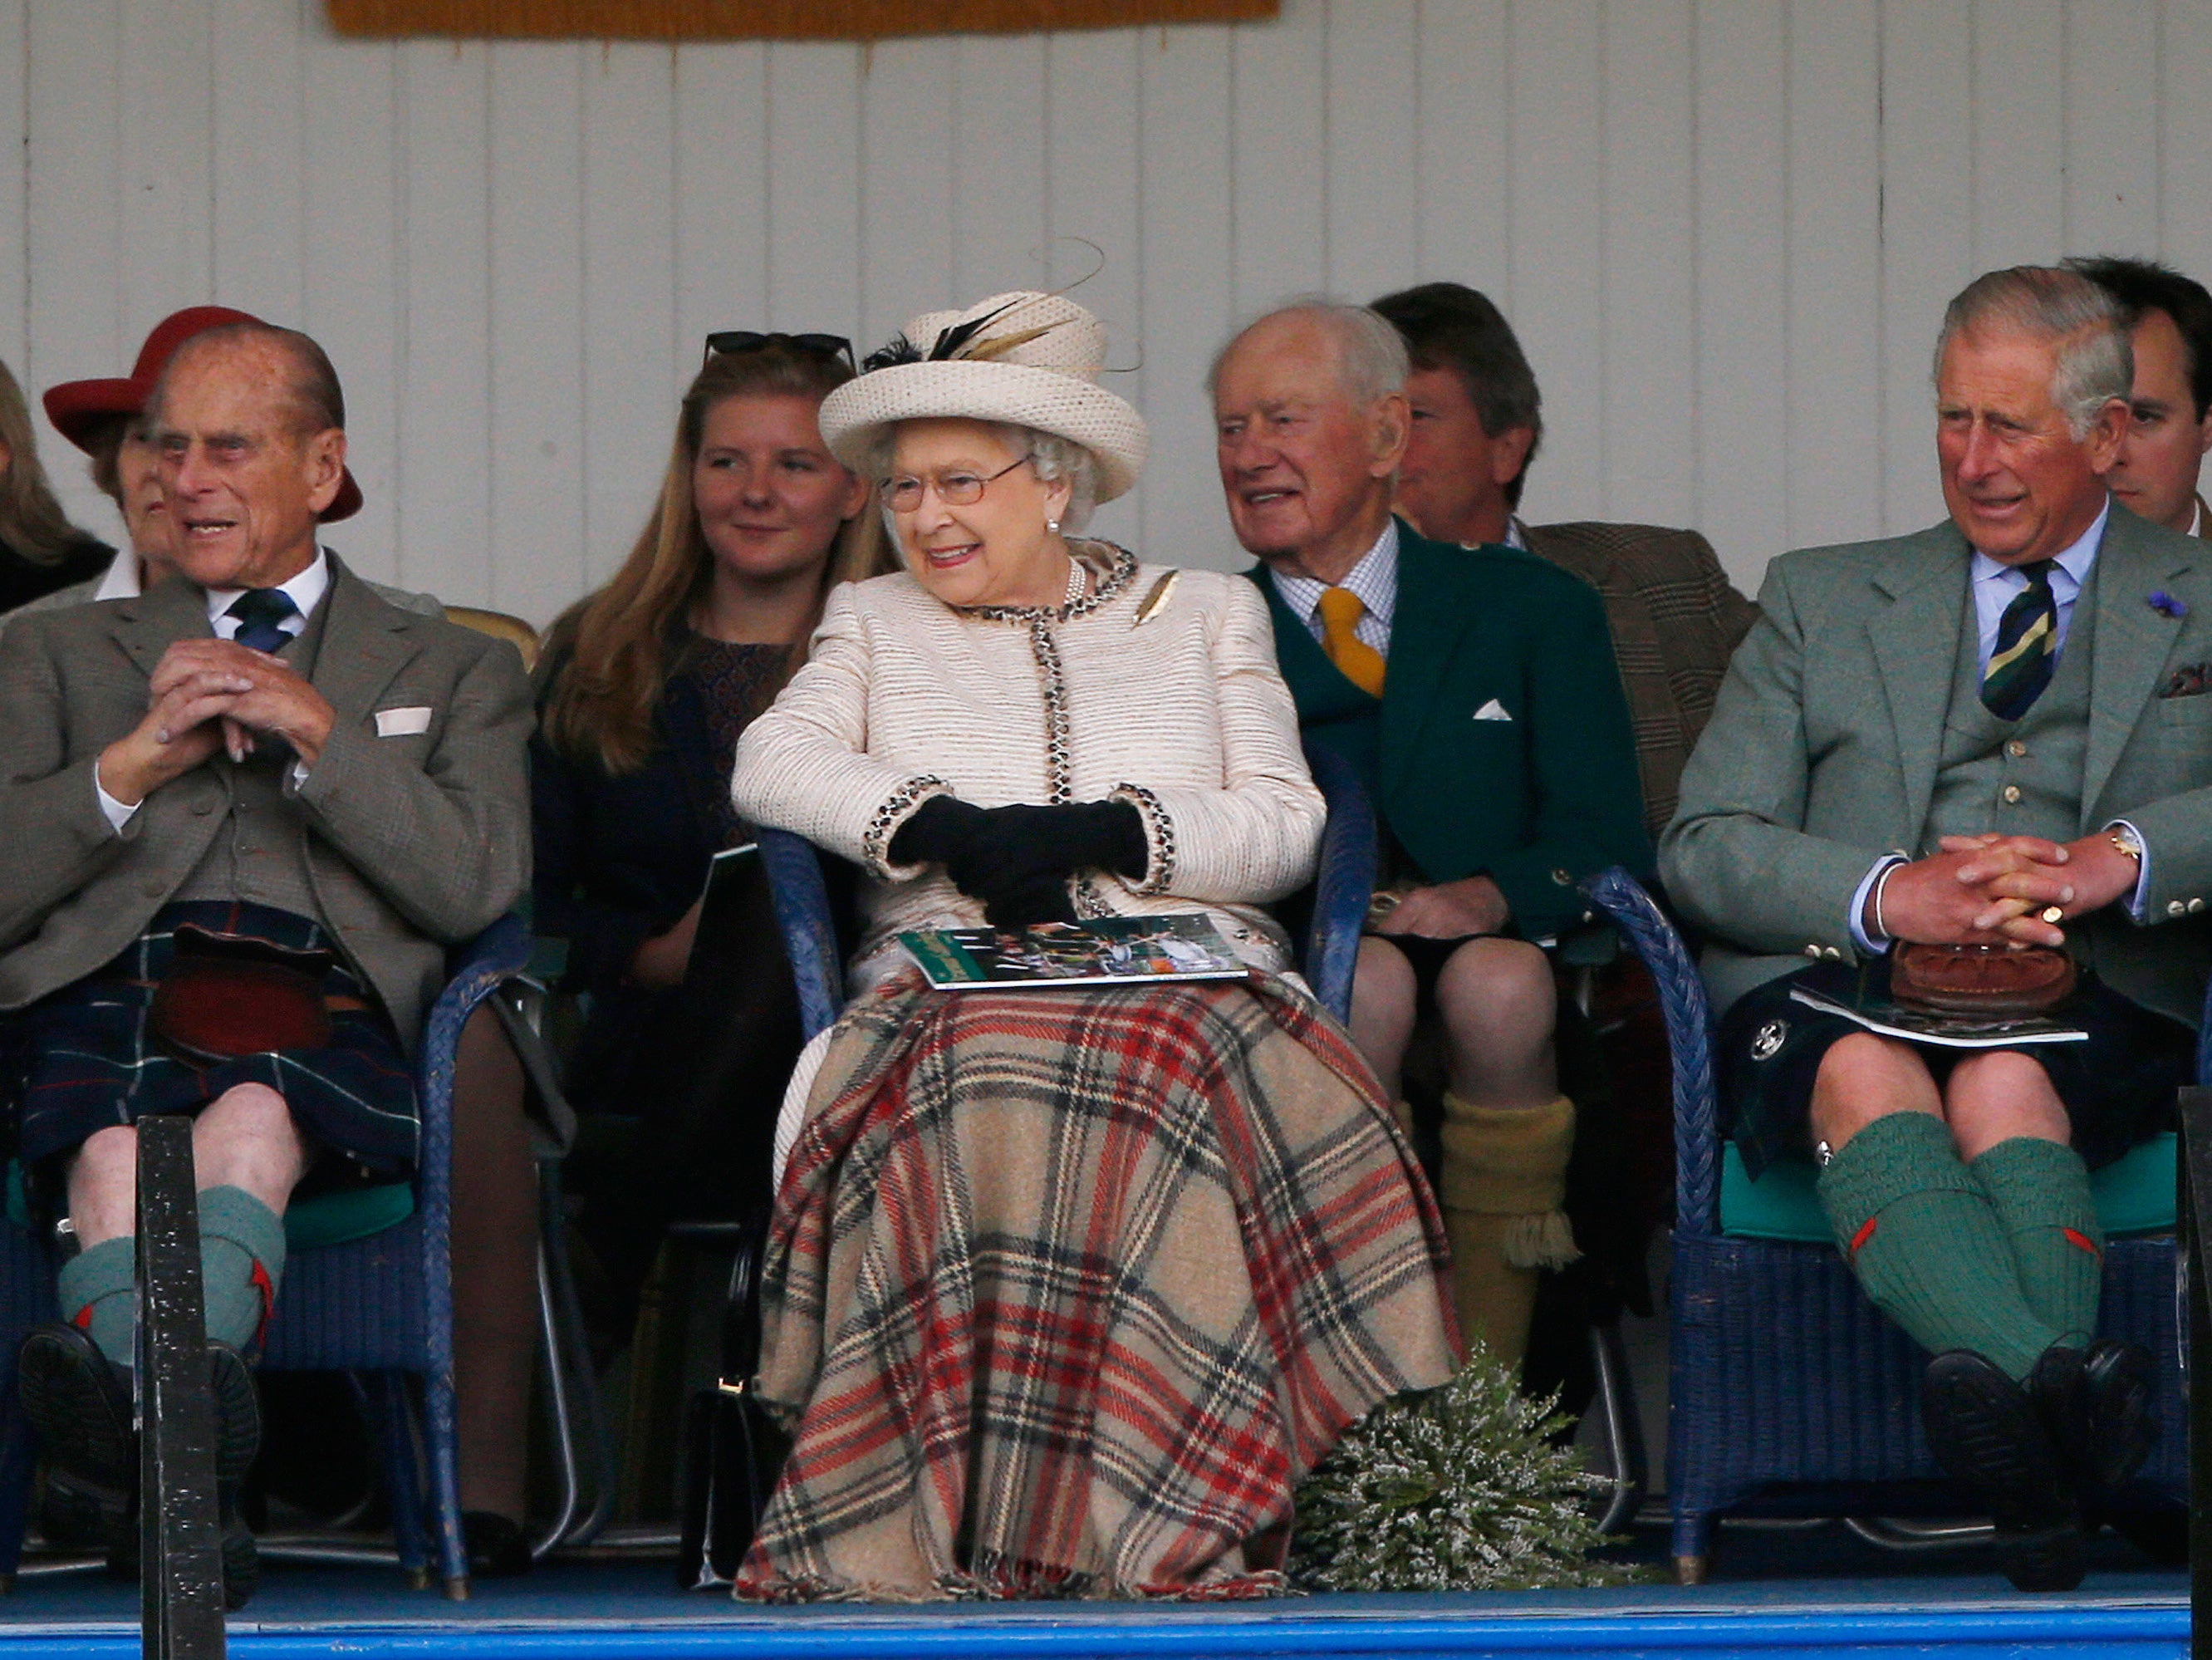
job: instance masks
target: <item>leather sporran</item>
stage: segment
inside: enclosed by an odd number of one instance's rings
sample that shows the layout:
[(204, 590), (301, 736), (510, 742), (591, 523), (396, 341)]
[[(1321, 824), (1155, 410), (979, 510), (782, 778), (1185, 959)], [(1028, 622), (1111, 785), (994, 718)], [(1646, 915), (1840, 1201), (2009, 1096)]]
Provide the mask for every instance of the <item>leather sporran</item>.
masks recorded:
[(762, 1236), (752, 1231), (738, 1250), (724, 1316), (720, 1375), (714, 1386), (696, 1392), (687, 1409), (682, 1465), (681, 1526), (677, 1574), (679, 1587), (688, 1590), (729, 1589), (750, 1548), (792, 1444), (753, 1389), (759, 1357), (760, 1315), (757, 1286)]
[(149, 1034), (168, 1051), (191, 1062), (211, 1064), (247, 1055), (325, 1047), (333, 1031), (323, 987), (335, 958), (328, 950), (295, 950), (248, 937), (223, 934), (188, 924), (175, 928), (172, 958), (155, 990), (148, 1015)]
[(2074, 960), (2063, 950), (2047, 947), (2017, 949), (2003, 946), (1942, 945), (1900, 942), (1893, 954), (1890, 994), (1899, 1005), (1943, 1013), (1990, 1019), (2030, 1017), (2048, 1013), (2073, 994), (2077, 978)]

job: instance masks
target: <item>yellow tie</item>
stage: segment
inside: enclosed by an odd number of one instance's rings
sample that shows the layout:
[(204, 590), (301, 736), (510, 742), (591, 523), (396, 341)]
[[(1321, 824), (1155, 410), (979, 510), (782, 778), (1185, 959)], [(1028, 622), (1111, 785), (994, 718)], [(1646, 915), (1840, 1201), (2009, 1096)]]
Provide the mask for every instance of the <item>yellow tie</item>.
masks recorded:
[(1387, 666), (1382, 654), (1358, 637), (1355, 628), (1368, 610), (1358, 595), (1346, 588), (1332, 586), (1324, 590), (1316, 606), (1323, 625), (1325, 654), (1345, 677), (1372, 697), (1382, 696)]

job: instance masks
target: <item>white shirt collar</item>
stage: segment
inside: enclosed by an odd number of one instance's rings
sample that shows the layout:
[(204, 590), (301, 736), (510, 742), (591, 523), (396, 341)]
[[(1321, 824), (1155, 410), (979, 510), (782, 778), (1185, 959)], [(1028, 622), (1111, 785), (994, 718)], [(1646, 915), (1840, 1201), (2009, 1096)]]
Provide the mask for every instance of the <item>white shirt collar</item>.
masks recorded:
[(116, 555), (104, 574), (92, 598), (94, 602), (139, 597), (143, 592), (140, 562), (136, 553), (126, 548)]
[[(276, 587), (291, 599), (297, 610), (297, 616), (279, 625), (295, 636), (305, 629), (306, 622), (327, 591), (330, 579), (327, 551), (318, 545), (314, 559), (305, 569)], [(241, 588), (210, 588), (204, 590), (211, 625), (224, 617), (232, 604), (247, 590)], [(218, 635), (225, 632), (218, 626)]]
[[(2062, 598), (2069, 598), (2081, 588), (2093, 569), (2112, 510), (2109, 496), (2102, 510), (2081, 537), (2054, 557), (2058, 569), (2069, 581), (2070, 591)], [(2027, 580), (2014, 566), (2006, 565), (1976, 550), (1972, 560), (1972, 580), (1978, 583), (1995, 581), (2017, 575), (2018, 582), (2005, 582), (2008, 587), (2025, 587)]]

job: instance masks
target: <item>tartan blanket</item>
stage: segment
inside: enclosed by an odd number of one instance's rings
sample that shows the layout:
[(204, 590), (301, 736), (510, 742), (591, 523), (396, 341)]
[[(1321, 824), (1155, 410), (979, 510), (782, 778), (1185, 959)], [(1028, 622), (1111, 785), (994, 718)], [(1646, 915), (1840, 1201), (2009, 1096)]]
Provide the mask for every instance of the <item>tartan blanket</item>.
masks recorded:
[(1435, 1203), (1364, 1061), (1310, 1000), (1276, 980), (1069, 991), (932, 993), (907, 973), (856, 1000), (830, 1044), (781, 1187), (764, 1264), (763, 1397), (795, 1428), (795, 1444), (738, 1582), (750, 1599), (1255, 1596), (1280, 1591), (1292, 1487), (1352, 1423), (1392, 1394), (1446, 1382), (1459, 1359), (1444, 1237)]

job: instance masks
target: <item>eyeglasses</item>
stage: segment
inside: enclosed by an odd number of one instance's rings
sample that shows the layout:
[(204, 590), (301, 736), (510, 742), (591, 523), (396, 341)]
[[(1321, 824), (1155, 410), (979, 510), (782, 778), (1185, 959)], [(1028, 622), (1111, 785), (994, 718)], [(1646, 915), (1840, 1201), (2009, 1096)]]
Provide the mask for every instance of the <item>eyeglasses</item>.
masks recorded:
[(894, 513), (909, 513), (920, 508), (926, 489), (933, 489), (940, 502), (948, 507), (966, 507), (981, 500), (988, 485), (1034, 459), (1026, 453), (994, 473), (987, 476), (960, 469), (925, 477), (901, 475), (884, 481), (881, 497)]
[(706, 336), (702, 367), (716, 356), (741, 355), (781, 347), (794, 348), (824, 357), (840, 358), (857, 374), (858, 367), (851, 343), (845, 337), (825, 333), (781, 333), (738, 330), (717, 331)]

